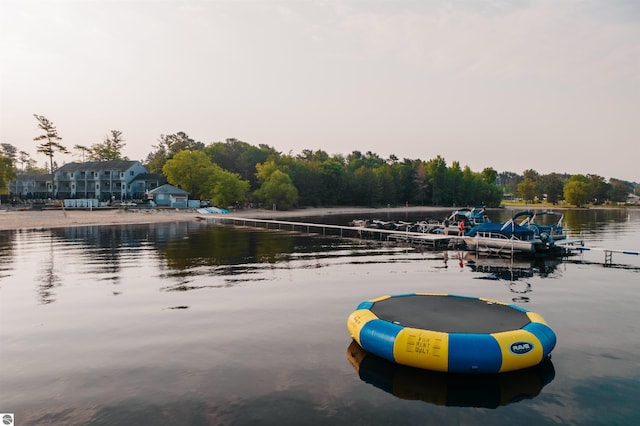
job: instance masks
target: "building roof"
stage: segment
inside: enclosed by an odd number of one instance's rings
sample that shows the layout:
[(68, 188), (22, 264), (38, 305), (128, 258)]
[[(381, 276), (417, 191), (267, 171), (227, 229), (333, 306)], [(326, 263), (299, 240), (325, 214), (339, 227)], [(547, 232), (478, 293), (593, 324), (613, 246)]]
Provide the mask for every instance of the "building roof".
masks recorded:
[(181, 195), (187, 195), (190, 193), (172, 185), (169, 184), (165, 184), (160, 186), (159, 187), (149, 191), (149, 194), (153, 195), (156, 194), (160, 194)]
[(53, 174), (18, 174), (14, 180), (15, 181), (20, 181), (18, 182), (27, 181), (52, 181), (53, 179)]
[(154, 173), (141, 173), (137, 175), (136, 175), (134, 179), (134, 181), (153, 181), (157, 180), (164, 181), (165, 179), (163, 175), (162, 174)]
[(65, 164), (55, 171), (57, 172), (64, 172), (87, 171), (117, 170), (124, 171), (139, 163), (139, 161), (119, 160), (111, 160), (107, 161), (90, 162), (78, 163), (74, 162)]

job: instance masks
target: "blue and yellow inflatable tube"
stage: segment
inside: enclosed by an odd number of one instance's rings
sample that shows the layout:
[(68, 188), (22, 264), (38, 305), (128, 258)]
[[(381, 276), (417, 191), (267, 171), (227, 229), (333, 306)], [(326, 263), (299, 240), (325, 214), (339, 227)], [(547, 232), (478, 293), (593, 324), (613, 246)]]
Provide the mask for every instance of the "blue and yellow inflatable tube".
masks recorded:
[(556, 343), (556, 335), (540, 315), (517, 306), (480, 298), (456, 295), (411, 293), (398, 295), (389, 295), (363, 302), (356, 309), (348, 318), (347, 327), (352, 338), (366, 351), (398, 364), (436, 371), (456, 373), (499, 373), (518, 370), (538, 365), (549, 356)]

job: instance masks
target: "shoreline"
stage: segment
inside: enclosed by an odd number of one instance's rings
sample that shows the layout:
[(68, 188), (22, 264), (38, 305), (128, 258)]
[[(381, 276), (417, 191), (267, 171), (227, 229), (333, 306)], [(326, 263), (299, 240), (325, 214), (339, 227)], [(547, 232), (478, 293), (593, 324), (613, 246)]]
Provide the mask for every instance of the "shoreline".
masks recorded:
[[(0, 231), (39, 230), (64, 227), (85, 226), (98, 226), (136, 224), (144, 224), (183, 221), (194, 221), (204, 217), (215, 216), (199, 213), (195, 210), (159, 209), (131, 209), (127, 210), (117, 209), (100, 210), (58, 209), (46, 210), (0, 210)], [(284, 211), (260, 209), (247, 209), (230, 212), (227, 216), (236, 217), (262, 219), (282, 219), (286, 218), (350, 214), (354, 215), (376, 213), (384, 214), (389, 213), (421, 212), (439, 211), (447, 207), (406, 207), (375, 208), (353, 207), (310, 208)]]
[[(175, 209), (131, 209), (127, 210), (115, 209), (78, 210), (74, 209), (38, 210), (0, 210), (0, 231), (23, 230), (39, 230), (64, 227), (85, 226), (96, 226), (155, 223), (199, 220), (203, 217), (213, 216), (199, 213), (194, 209), (179, 210)], [(456, 207), (410, 206), (375, 208), (359, 207), (330, 207), (308, 208), (284, 211), (260, 209), (246, 209), (230, 212), (228, 216), (234, 217), (277, 220), (286, 218), (337, 215), (343, 215), (352, 214), (356, 219), (358, 215), (377, 213), (381, 215), (393, 213), (425, 213), (456, 209)], [(507, 210), (548, 209), (548, 207), (530, 206), (511, 206), (507, 205), (494, 210)], [(554, 209), (565, 210), (557, 207)]]

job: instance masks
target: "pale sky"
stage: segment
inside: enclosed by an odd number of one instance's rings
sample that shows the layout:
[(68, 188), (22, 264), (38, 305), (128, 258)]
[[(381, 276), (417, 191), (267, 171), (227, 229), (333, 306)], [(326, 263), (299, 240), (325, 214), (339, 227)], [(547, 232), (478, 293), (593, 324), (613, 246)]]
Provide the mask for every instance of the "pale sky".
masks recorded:
[[(438, 155), (479, 172), (486, 167), (519, 173), (531, 168), (541, 173), (593, 174), (640, 182), (640, 0), (500, 0), (332, 1), (328, 0), (110, 1), (0, 0), (0, 140), (30, 153), (41, 167), (48, 158), (36, 152), (34, 138), (40, 134), (33, 114), (43, 115), (55, 124), (66, 148), (102, 142), (110, 130), (121, 130), (126, 141), (124, 154), (135, 160), (144, 160), (161, 135), (182, 131), (205, 145), (233, 137), (254, 145), (266, 144), (283, 153), (299, 154), (303, 149), (323, 150), (332, 155), (372, 151), (380, 156), (428, 160)], [(56, 155), (59, 166), (75, 157)]]

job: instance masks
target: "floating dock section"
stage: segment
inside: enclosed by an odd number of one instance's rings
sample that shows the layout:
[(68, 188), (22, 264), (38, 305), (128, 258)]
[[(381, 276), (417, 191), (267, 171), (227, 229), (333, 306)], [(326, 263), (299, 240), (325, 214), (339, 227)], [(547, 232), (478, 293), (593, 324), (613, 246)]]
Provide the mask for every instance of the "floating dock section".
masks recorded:
[(245, 218), (230, 216), (224, 215), (198, 216), (198, 219), (217, 224), (240, 226), (297, 232), (327, 236), (336, 236), (350, 238), (365, 238), (370, 240), (391, 241), (435, 249), (443, 249), (448, 248), (452, 245), (462, 244), (462, 240), (458, 236), (439, 234), (428, 234), (417, 232), (404, 231), (352, 226), (347, 226), (278, 220)]

